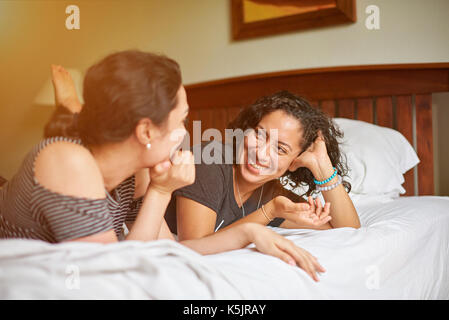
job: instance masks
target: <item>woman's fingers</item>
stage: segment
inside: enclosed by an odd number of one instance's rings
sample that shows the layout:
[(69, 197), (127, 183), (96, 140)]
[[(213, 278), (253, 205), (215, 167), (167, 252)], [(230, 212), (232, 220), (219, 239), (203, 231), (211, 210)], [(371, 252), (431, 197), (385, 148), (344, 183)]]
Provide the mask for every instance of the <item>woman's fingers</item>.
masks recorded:
[(319, 281), (317, 274), (319, 272), (325, 272), (325, 269), (320, 265), (315, 257), (305, 250), (297, 246), (291, 241), (279, 235), (273, 231), (263, 228), (257, 235), (253, 241), (256, 245), (256, 247), (260, 252), (274, 256), (293, 266), (297, 265), (305, 271), (310, 277), (316, 281)]
[(284, 211), (289, 214), (289, 219), (299, 224), (304, 223), (305, 220), (312, 225), (319, 227), (325, 224), (331, 220), (330, 213), (330, 203), (325, 203), (324, 207), (320, 199), (314, 199), (309, 195), (307, 203), (300, 203), (288, 202), (288, 204), (284, 204)]
[(170, 193), (177, 189), (193, 183), (195, 179), (195, 167), (192, 153), (188, 151), (181, 151), (179, 152), (175, 152), (171, 160), (166, 160), (149, 169), (150, 173), (151, 181), (150, 185), (164, 191), (165, 192)]
[(326, 202), (322, 210), (320, 217), (322, 219), (327, 217), (328, 215), (329, 217), (330, 211), (330, 203), (328, 202)]
[(280, 248), (279, 249), (285, 252), (295, 260), (297, 265), (305, 271), (310, 277), (316, 281), (319, 281), (317, 274), (317, 272), (325, 272), (325, 269), (318, 263), (317, 259), (304, 249), (298, 247), (292, 242), (286, 239), (282, 241), (276, 245)]
[[(310, 195), (307, 199), (307, 201), (309, 205), (309, 209), (307, 209), (307, 211), (314, 212), (315, 212), (315, 202), (314, 202), (312, 197)], [(311, 217), (310, 214), (309, 217)]]
[(278, 258), (288, 264), (295, 266), (296, 262), (294, 258), (287, 252), (276, 245), (276, 242), (282, 242), (282, 240), (287, 240), (276, 234), (273, 242), (267, 245), (268, 246), (264, 246), (260, 242), (258, 247), (256, 243), (256, 246), (260, 252), (271, 255)]
[(329, 222), (332, 218), (330, 215), (330, 204), (329, 202), (325, 203), (324, 208), (323, 206), (319, 215), (319, 222), (316, 224), (320, 224), (318, 225), (321, 226)]
[(157, 174), (161, 174), (167, 171), (171, 166), (171, 165), (170, 161), (164, 161), (158, 164), (154, 167), (154, 172)]
[(275, 254), (277, 257), (285, 262), (290, 265), (295, 266), (297, 265), (295, 260), (292, 256), (288, 254), (284, 251), (279, 249), (277, 249), (277, 253)]
[(320, 199), (318, 197), (315, 199), (316, 205), (316, 209), (315, 213), (320, 219), (320, 217), (323, 207)]
[(308, 202), (310, 206), (310, 210), (313, 211), (315, 211), (315, 205), (314, 200), (310, 195), (308, 198)]
[(307, 259), (307, 260), (311, 265), (311, 269), (312, 267), (315, 272), (319, 272), (321, 273), (326, 272), (325, 268), (318, 262), (318, 259), (307, 251), (301, 248), (297, 247), (297, 251), (299, 251), (299, 253), (304, 255)]
[(326, 271), (326, 269), (319, 263), (317, 258), (315, 256), (314, 258), (314, 263), (316, 267), (316, 271), (317, 270), (321, 273), (327, 272)]
[(295, 212), (299, 212), (308, 211), (312, 212), (313, 210), (310, 204), (311, 203), (296, 203), (292, 202), (292, 210)]

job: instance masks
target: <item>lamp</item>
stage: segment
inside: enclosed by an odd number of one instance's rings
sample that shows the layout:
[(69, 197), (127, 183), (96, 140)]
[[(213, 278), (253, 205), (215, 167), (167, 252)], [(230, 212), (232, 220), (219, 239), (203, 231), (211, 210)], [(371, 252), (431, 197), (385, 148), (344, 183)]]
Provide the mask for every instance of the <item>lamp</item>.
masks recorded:
[[(49, 78), (42, 87), (36, 97), (34, 101), (35, 105), (55, 106), (55, 96), (54, 89), (51, 78)], [(82, 104), (84, 103), (82, 93), (82, 88), (83, 78), (82, 74), (79, 70), (75, 69), (66, 69), (72, 77), (79, 100)]]

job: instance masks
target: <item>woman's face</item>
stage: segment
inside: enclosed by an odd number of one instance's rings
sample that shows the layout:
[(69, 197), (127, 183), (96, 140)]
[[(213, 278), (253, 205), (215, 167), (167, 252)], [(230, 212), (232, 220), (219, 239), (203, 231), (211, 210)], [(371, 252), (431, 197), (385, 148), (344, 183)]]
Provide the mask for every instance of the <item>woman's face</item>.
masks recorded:
[(170, 112), (165, 123), (158, 127), (152, 126), (150, 137), (151, 148), (146, 152), (145, 161), (145, 167), (151, 167), (161, 162), (169, 159), (173, 153), (181, 144), (187, 132), (185, 127), (185, 123), (189, 110), (185, 89), (182, 85), (177, 93), (177, 104)]
[(253, 132), (244, 137), (244, 148), (240, 158), (240, 164), (238, 167), (240, 171), (240, 175), (247, 183), (260, 185), (269, 181), (280, 177), (288, 170), (293, 161), (297, 158), (301, 151), (300, 147), (300, 143), (302, 139), (302, 128), (299, 121), (282, 110), (277, 110), (263, 117)]

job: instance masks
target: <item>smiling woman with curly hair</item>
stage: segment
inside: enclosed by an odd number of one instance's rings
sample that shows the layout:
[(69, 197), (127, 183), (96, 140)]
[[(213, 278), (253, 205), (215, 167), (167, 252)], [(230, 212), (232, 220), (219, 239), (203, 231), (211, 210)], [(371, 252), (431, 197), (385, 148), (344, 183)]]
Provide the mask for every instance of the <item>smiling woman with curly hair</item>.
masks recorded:
[[(234, 156), (234, 164), (196, 164), (196, 178), (194, 184), (182, 188), (174, 192), (171, 204), (168, 208), (166, 218), (172, 231), (177, 233), (180, 239), (200, 238), (217, 231), (230, 228), (244, 222), (253, 222), (261, 224), (286, 228), (302, 228), (325, 229), (344, 227), (360, 228), (360, 223), (357, 213), (348, 195), (351, 185), (343, 179), (347, 176), (347, 168), (339, 147), (339, 139), (343, 136), (330, 118), (303, 98), (286, 91), (282, 91), (259, 99), (255, 103), (241, 111), (239, 115), (228, 125), (228, 129), (240, 129), (245, 132), (244, 138), (234, 146), (224, 145), (223, 157), (229, 150)], [(285, 188), (287, 184), (294, 188), (305, 187), (306, 200)], [(311, 195), (321, 191), (325, 201), (324, 206), (319, 199), (312, 200)], [(214, 152), (221, 149), (215, 147)]]
[[(244, 130), (252, 129), (256, 129), (261, 120), (267, 115), (275, 111), (283, 111), (285, 115), (295, 118), (301, 125), (300, 133), (303, 135), (299, 146), (301, 150), (299, 156), (310, 147), (316, 140), (320, 133), (325, 142), (327, 153), (332, 164), (337, 170), (338, 174), (342, 177), (347, 176), (348, 170), (340, 152), (338, 140), (343, 138), (343, 134), (335, 127), (331, 118), (330, 118), (320, 110), (311, 106), (308, 101), (301, 97), (293, 95), (287, 91), (283, 91), (270, 96), (261, 98), (255, 103), (241, 112), (228, 126), (229, 129), (240, 129)], [(300, 167), (293, 171), (287, 170), (282, 177), (288, 179), (281, 179), (283, 185), (287, 184), (294, 188), (307, 185), (308, 189), (304, 195), (310, 196), (317, 189), (312, 172), (306, 166)], [(350, 192), (351, 186), (349, 182), (341, 181), (347, 192)]]

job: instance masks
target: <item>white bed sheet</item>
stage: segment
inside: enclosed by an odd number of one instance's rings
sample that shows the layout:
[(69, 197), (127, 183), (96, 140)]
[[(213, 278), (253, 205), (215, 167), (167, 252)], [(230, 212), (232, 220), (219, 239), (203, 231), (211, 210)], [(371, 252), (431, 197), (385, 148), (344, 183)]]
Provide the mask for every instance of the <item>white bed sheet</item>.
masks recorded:
[(67, 243), (51, 245), (41, 241), (19, 240), (0, 240), (0, 299), (218, 299), (449, 299), (449, 197), (404, 197), (387, 203), (356, 203), (362, 224), (361, 229), (345, 228), (322, 231), (298, 229), (292, 230), (273, 228), (319, 258), (320, 262), (327, 270), (316, 284), (303, 270), (288, 265), (278, 259), (258, 253), (250, 246), (244, 249), (208, 256), (202, 256), (179, 244), (168, 240), (149, 242), (126, 241), (110, 245), (79, 243)]

